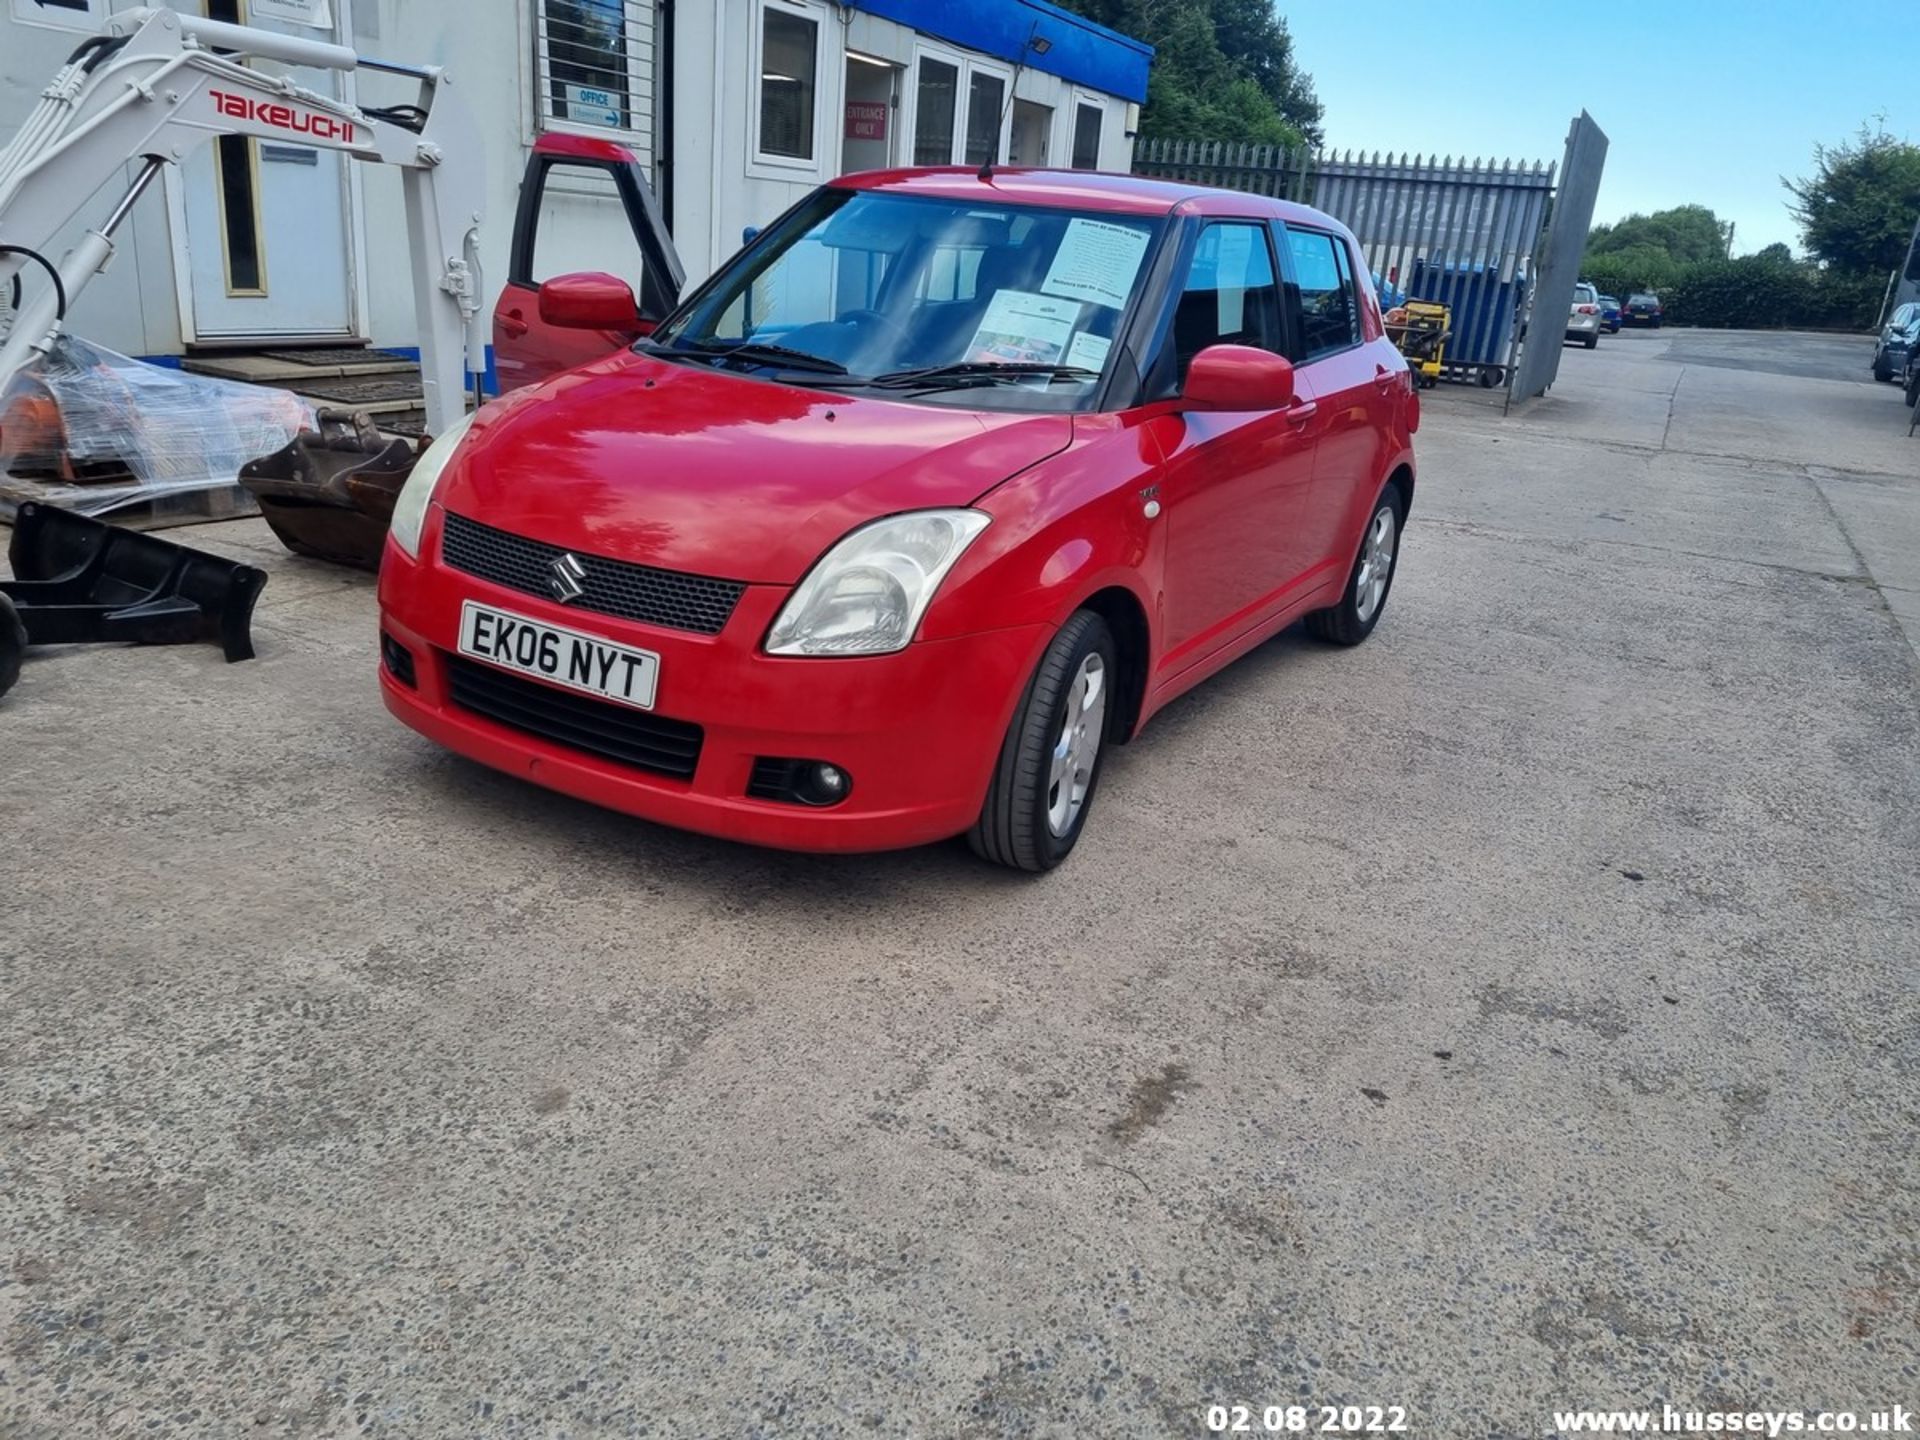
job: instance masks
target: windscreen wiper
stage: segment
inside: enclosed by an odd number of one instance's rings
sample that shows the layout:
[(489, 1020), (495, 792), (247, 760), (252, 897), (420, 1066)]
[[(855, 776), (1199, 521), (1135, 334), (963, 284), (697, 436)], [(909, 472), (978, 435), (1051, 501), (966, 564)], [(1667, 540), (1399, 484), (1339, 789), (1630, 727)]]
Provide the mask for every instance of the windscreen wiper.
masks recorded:
[(722, 341), (708, 339), (651, 347), (651, 353), (707, 360), (735, 359), (834, 375), (846, 375), (846, 367), (831, 359), (779, 344), (753, 341)]
[(991, 384), (1006, 380), (1041, 378), (1064, 380), (1098, 380), (1100, 372), (1080, 366), (1037, 362), (964, 362), (952, 364), (897, 371), (866, 378), (862, 383), (883, 388), (911, 388)]

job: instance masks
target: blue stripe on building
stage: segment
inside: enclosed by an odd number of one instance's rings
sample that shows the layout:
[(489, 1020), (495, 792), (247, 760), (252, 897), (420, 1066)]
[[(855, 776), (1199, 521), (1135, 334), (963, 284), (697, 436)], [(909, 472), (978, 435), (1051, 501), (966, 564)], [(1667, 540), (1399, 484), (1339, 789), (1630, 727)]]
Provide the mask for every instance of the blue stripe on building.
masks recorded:
[[(955, 44), (1138, 103), (1146, 100), (1148, 71), (1154, 51), (1151, 46), (1041, 0), (849, 0), (857, 8)], [(1036, 53), (1032, 41), (1047, 41), (1045, 53)]]

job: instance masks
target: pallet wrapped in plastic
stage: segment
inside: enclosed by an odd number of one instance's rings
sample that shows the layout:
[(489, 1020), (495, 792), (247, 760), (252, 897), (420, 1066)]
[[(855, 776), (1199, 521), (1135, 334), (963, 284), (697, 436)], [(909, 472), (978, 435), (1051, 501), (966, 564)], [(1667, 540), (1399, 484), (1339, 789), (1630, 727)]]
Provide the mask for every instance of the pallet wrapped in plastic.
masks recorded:
[(0, 474), (36, 481), (33, 497), (93, 516), (163, 495), (232, 485), (245, 462), (284, 447), (316, 422), (312, 405), (289, 391), (197, 375), (141, 362), (70, 335), (61, 335), (47, 357), (20, 370), (0, 395)]

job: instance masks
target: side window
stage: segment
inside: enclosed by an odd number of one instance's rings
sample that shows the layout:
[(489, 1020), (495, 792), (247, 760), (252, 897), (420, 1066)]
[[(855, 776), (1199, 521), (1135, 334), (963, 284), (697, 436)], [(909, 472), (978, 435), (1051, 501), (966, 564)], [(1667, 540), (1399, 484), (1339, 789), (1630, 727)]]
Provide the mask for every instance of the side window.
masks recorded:
[(1295, 361), (1302, 363), (1352, 346), (1360, 341), (1358, 309), (1352, 278), (1345, 262), (1344, 245), (1327, 233), (1287, 227), (1287, 238), (1294, 276), (1289, 288), (1296, 289), (1301, 328)]
[(918, 63), (913, 163), (918, 166), (952, 164), (955, 116), (959, 79), (958, 66), (923, 55)]
[(1177, 363), (1177, 380), (1183, 382), (1190, 362), (1200, 350), (1221, 343), (1249, 345), (1279, 353), (1282, 347), (1278, 289), (1265, 225), (1255, 222), (1217, 222), (1209, 224), (1199, 237), (1174, 318), (1172, 339)]
[(1103, 113), (1102, 107), (1080, 103), (1076, 107), (1071, 160), (1072, 168), (1079, 170), (1094, 170), (1098, 169)]
[(764, 156), (803, 160), (813, 159), (819, 35), (816, 22), (804, 15), (768, 6), (762, 13), (762, 35), (758, 151)]

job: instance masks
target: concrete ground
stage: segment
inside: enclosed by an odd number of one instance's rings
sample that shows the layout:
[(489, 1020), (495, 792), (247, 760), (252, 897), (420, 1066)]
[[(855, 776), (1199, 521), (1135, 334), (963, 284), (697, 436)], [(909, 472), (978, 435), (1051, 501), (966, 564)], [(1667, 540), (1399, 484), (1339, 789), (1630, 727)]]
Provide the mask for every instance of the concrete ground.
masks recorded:
[(1210, 1406), (1403, 1405), (1418, 1437), (1544, 1437), (1562, 1406), (1883, 1407), (1920, 1402), (1920, 719), (1920, 481), (1899, 392), (1822, 358), (1829, 340), (1658, 332), (1568, 351), (1552, 396), (1510, 419), (1463, 389), (1428, 396), (1420, 496), (1389, 614), (1367, 646), (1337, 653), (1287, 633), (1180, 703), (1110, 763), (1093, 827), (1067, 868), (1037, 881), (986, 870), (957, 846), (839, 861), (738, 849), (599, 812), (451, 758), (388, 720), (375, 696), (370, 582), (282, 554), (256, 522), (184, 534), (269, 567), (256, 661), (227, 668), (210, 648), (39, 652), (0, 712), (0, 1359), (0, 1432), (9, 1435), (1199, 1435)]

